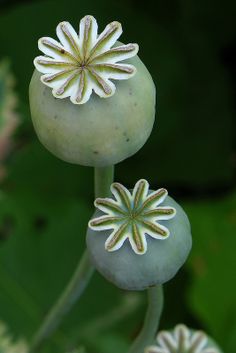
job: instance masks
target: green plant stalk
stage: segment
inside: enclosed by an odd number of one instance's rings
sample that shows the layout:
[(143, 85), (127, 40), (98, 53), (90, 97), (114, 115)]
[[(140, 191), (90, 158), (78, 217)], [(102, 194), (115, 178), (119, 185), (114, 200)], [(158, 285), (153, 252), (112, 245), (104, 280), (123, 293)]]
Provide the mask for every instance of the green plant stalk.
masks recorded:
[(111, 192), (110, 190), (110, 186), (113, 182), (114, 178), (114, 166), (109, 166), (111, 167), (105, 167), (95, 168), (94, 171), (94, 176), (95, 186), (94, 184), (95, 190), (95, 198), (102, 197), (107, 197), (109, 196)]
[(162, 313), (164, 301), (163, 289), (162, 285), (158, 285), (147, 290), (148, 294), (148, 307), (145, 318), (143, 326), (137, 338), (136, 338), (128, 352), (129, 353), (143, 353), (145, 348), (149, 345), (152, 344), (158, 329), (159, 325), (160, 318)]
[[(69, 283), (60, 297), (56, 303), (49, 312), (38, 331), (34, 337), (31, 346), (30, 353), (35, 353), (39, 349), (42, 344), (57, 328), (60, 324), (64, 316), (69, 312), (72, 307), (78, 300), (81, 296), (86, 288), (91, 278), (94, 271), (94, 267), (90, 262), (87, 250), (85, 250), (71, 279)], [(114, 171), (114, 166), (108, 166), (110, 167), (99, 168), (95, 168), (95, 198), (100, 197), (104, 197), (109, 196), (110, 192), (110, 186), (113, 181)]]

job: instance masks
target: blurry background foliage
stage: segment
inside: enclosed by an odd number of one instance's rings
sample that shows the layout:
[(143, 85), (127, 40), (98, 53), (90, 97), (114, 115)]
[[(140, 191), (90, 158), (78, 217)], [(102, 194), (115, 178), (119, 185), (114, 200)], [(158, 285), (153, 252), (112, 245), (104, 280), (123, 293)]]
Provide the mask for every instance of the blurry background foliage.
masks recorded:
[[(0, 0), (0, 180), (1, 184), (0, 229), (0, 319), (6, 322), (14, 336), (29, 339), (38, 326), (42, 318), (57, 297), (68, 280), (85, 246), (85, 233), (87, 221), (92, 212), (93, 190), (93, 169), (65, 164), (50, 155), (38, 142), (31, 124), (28, 101), (28, 87), (33, 69), (32, 60), (38, 54), (37, 39), (46, 35), (55, 37), (55, 27), (59, 21), (68, 20), (78, 29), (79, 18), (87, 14), (92, 14), (97, 18), (100, 30), (112, 20), (119, 20), (124, 27), (123, 42), (137, 42), (140, 46), (140, 56), (150, 71), (156, 84), (158, 98), (156, 123), (150, 139), (139, 153), (116, 167), (116, 179), (131, 187), (141, 177), (149, 179), (153, 189), (163, 186), (167, 187), (172, 196), (182, 203), (191, 220), (193, 235), (193, 250), (187, 263), (174, 280), (165, 286), (166, 306), (161, 324), (161, 328), (169, 328), (181, 321), (192, 327), (205, 329), (220, 343), (225, 353), (236, 352), (236, 301), (235, 250), (236, 246), (235, 129), (235, 91), (236, 75), (235, 56), (236, 50), (235, 1), (185, 0), (163, 1), (119, 0), (80, 1), (76, 0), (50, 1), (20, 1)], [(42, 349), (42, 353), (71, 351), (77, 346), (79, 352), (100, 353), (119, 353), (124, 352), (141, 327), (145, 306), (145, 294), (120, 292), (96, 273), (85, 294), (47, 345)]]

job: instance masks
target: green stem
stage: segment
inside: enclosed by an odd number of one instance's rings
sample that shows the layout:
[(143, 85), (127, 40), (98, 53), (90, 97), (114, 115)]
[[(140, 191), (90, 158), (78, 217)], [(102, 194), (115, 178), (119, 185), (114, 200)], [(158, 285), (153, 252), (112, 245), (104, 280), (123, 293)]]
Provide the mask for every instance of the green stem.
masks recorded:
[[(94, 271), (94, 268), (90, 262), (87, 250), (85, 250), (72, 277), (69, 283), (60, 297), (56, 303), (46, 317), (44, 321), (36, 334), (33, 339), (31, 347), (30, 353), (35, 353), (46, 339), (55, 331), (61, 322), (63, 318), (69, 311), (75, 303), (80, 298), (88, 284), (91, 278)], [(110, 192), (110, 185), (113, 181), (114, 167), (110, 165), (110, 167), (99, 168), (95, 168), (95, 198), (100, 197), (104, 197), (109, 196)]]
[(89, 260), (88, 256), (87, 251), (85, 251), (75, 271), (75, 272), (68, 285), (56, 303), (46, 317), (43, 323), (34, 337), (30, 352), (35, 353), (44, 341), (46, 339), (54, 332), (59, 325), (65, 315), (79, 298), (83, 292), (87, 285), (91, 277), (94, 270)]
[(94, 181), (95, 179), (95, 198), (102, 197), (106, 197), (110, 195), (110, 185), (112, 184), (114, 177), (114, 166), (111, 166), (109, 167), (95, 168)]
[(135, 340), (130, 349), (128, 353), (143, 353), (145, 348), (149, 345), (152, 344), (159, 326), (159, 323), (163, 307), (164, 299), (163, 293), (163, 289), (161, 285), (154, 287), (148, 289), (148, 302), (149, 300), (148, 308), (146, 314), (144, 323), (141, 331), (138, 336)]

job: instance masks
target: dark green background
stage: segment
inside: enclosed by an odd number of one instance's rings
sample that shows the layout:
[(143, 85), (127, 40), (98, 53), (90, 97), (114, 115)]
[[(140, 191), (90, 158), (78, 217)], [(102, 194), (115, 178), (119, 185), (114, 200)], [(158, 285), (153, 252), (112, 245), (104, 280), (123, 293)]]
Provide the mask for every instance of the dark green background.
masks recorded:
[[(38, 54), (37, 39), (45, 35), (55, 37), (55, 28), (58, 22), (68, 19), (76, 28), (81, 17), (89, 13), (97, 18), (100, 30), (109, 22), (117, 20), (122, 23), (124, 31), (121, 39), (124, 43), (137, 42), (140, 46), (140, 56), (152, 75), (157, 88), (157, 116), (152, 135), (141, 151), (131, 158), (116, 166), (116, 178), (130, 188), (140, 177), (148, 179), (153, 189), (163, 186), (167, 187), (171, 195), (182, 204), (189, 216), (193, 232), (193, 250), (187, 263), (174, 280), (165, 286), (166, 304), (160, 328), (169, 328), (179, 322), (184, 322), (191, 327), (205, 329), (217, 340), (226, 353), (233, 353), (236, 349), (236, 291), (235, 255), (236, 243), (235, 136), (236, 28), (235, 23), (236, 7), (234, 1), (189, 0), (147, 1), (124, 0), (68, 1), (0, 1), (0, 58), (10, 58), (12, 71), (17, 79), (16, 91), (19, 97), (19, 111), (22, 122), (15, 135), (15, 149), (6, 163), (8, 175), (1, 186), (0, 229), (0, 318), (6, 322), (14, 334), (30, 338), (43, 317), (62, 289), (73, 271), (85, 245), (84, 235), (88, 218), (92, 212), (93, 190), (93, 169), (65, 164), (49, 154), (38, 142), (31, 124), (28, 103), (28, 87), (33, 68), (32, 60)], [(96, 274), (85, 294), (69, 315), (42, 352), (62, 353), (78, 343), (86, 345), (89, 353), (120, 353), (125, 351), (140, 328), (145, 309), (145, 293), (130, 296), (107, 283), (100, 275)], [(124, 305), (127, 298), (133, 305)], [(106, 323), (100, 318), (108, 316)]]

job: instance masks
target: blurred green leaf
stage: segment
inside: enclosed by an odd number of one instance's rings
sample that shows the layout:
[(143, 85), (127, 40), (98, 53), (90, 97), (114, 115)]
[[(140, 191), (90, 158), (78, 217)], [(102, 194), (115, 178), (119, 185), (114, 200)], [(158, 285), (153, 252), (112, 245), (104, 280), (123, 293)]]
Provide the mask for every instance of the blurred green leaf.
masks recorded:
[[(42, 150), (38, 143), (35, 146), (28, 146), (19, 153), (17, 158), (12, 160), (12, 167), (10, 175), (1, 198), (0, 219), (0, 236), (1, 240), (0, 249), (0, 292), (1, 312), (3, 317), (10, 321), (13, 330), (29, 335), (35, 330), (45, 312), (56, 298), (70, 276), (85, 246), (85, 234), (88, 220), (92, 210), (84, 200), (82, 194), (87, 192), (87, 197), (91, 196), (89, 181), (88, 174), (89, 170), (85, 168), (79, 175), (79, 181), (77, 186), (78, 173), (72, 173), (76, 170), (71, 166), (61, 170), (61, 163)], [(73, 174), (73, 191), (66, 193), (70, 188), (70, 178)], [(64, 177), (69, 170), (68, 176)], [(67, 182), (68, 188), (64, 187)]]
[(97, 337), (91, 337), (90, 341), (88, 343), (88, 352), (93, 353), (116, 353), (127, 352), (129, 347), (129, 343), (124, 339), (124, 337), (114, 332), (110, 332), (108, 333), (104, 333), (101, 335)]
[(236, 285), (235, 276), (236, 260), (235, 256), (236, 240), (236, 193), (222, 199), (216, 199), (211, 201), (197, 202), (186, 205), (186, 209), (189, 214), (193, 232), (193, 248), (189, 263), (189, 268), (192, 273), (192, 282), (188, 297), (190, 309), (200, 321), (205, 329), (223, 348), (226, 353), (232, 353), (232, 345), (236, 324), (236, 310), (235, 301)]

